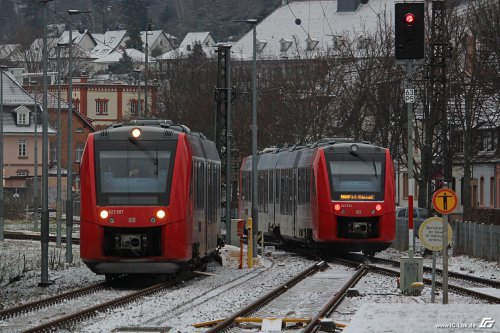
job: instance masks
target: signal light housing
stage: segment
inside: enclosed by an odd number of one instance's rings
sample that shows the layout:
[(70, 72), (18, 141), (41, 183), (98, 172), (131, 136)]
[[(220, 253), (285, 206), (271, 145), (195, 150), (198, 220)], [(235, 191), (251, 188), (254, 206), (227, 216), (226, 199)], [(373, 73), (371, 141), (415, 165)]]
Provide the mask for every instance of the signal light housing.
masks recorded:
[(395, 3), (395, 59), (423, 59), (425, 56), (425, 27), (424, 2), (405, 2), (403, 3)]

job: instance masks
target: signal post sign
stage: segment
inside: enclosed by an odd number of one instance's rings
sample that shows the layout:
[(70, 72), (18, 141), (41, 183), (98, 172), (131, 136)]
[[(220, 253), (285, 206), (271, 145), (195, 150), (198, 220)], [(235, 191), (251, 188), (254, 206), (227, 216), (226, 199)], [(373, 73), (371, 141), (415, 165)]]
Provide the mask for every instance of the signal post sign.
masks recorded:
[(438, 212), (442, 214), (448, 214), (452, 212), (456, 209), (458, 202), (457, 196), (455, 192), (448, 188), (442, 188), (434, 193), (432, 201), (434, 209)]

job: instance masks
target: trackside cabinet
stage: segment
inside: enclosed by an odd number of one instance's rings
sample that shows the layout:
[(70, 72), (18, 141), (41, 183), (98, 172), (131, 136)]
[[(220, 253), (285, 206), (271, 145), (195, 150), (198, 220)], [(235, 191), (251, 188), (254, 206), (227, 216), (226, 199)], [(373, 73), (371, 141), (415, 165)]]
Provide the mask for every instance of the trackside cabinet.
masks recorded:
[[(419, 294), (420, 290), (412, 286), (413, 283), (423, 281), (423, 257), (416, 256), (412, 258), (406, 257), (402, 257), (400, 263), (400, 289), (403, 294), (410, 295), (415, 295)], [(416, 277), (416, 281), (412, 280)]]

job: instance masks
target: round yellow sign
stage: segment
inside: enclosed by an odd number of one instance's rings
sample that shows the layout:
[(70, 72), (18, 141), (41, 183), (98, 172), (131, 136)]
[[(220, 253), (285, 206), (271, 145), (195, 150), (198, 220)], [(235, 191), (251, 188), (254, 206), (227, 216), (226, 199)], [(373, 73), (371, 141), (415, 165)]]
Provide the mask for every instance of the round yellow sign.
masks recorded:
[(432, 200), (433, 205), (434, 209), (440, 213), (444, 214), (448, 214), (455, 210), (457, 206), (458, 202), (456, 193), (452, 190), (448, 188), (442, 188), (434, 193)]
[[(434, 216), (423, 221), (418, 231), (419, 238), (423, 246), (428, 249), (432, 251), (441, 251), (443, 248), (443, 219), (440, 217)], [(451, 244), (452, 236), (452, 230), (451, 226), (447, 222), (448, 230), (448, 245)]]

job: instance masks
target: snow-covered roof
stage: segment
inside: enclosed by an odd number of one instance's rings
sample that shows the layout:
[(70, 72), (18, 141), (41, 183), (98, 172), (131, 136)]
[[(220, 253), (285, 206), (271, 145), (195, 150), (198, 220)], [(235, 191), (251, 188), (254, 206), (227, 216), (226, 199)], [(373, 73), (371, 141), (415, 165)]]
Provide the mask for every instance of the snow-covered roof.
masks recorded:
[[(158, 60), (166, 60), (177, 59), (181, 59), (186, 57), (194, 51), (192, 49), (188, 50), (184, 48), (179, 48), (169, 51), (155, 58)], [(203, 52), (204, 52), (207, 57), (213, 57), (215, 54), (215, 48), (213, 47), (202, 47)]]
[[(380, 20), (384, 20), (382, 13), (387, 10), (387, 17), (392, 19), (393, 1), (385, 0), (369, 0), (366, 4), (362, 4), (354, 11), (337, 11), (338, 0), (324, 0), (318, 1), (313, 0), (309, 1), (294, 1), (280, 7), (256, 25), (256, 38), (261, 50), (256, 56), (261, 59), (267, 59), (296, 58), (303, 55), (307, 52), (326, 52), (334, 43), (335, 38), (346, 34), (354, 36), (361, 35), (363, 28), (370, 32), (374, 32)], [(253, 32), (249, 24), (250, 29), (232, 48), (232, 53), (240, 60), (252, 59), (253, 49)], [(281, 51), (281, 40), (292, 41), (293, 46), (286, 51)], [(308, 38), (317, 43), (312, 51), (306, 51)]]
[(117, 30), (115, 31), (107, 31), (103, 34), (92, 34), (97, 44), (91, 52), (92, 56), (97, 58), (101, 58), (106, 56), (117, 49), (124, 39), (126, 35), (127, 31), (125, 30)]
[[(148, 44), (151, 45), (158, 39), (163, 32), (162, 30), (154, 30), (152, 31), (148, 31), (147, 34), (148, 40)], [(141, 31), (140, 34), (141, 39), (143, 44), (145, 45), (146, 41), (146, 31)]]
[[(200, 43), (204, 45), (208, 38), (211, 37), (210, 32), (189, 32), (191, 33), (187, 33), (185, 37), (181, 43), (179, 47), (181, 49), (187, 49), (189, 45), (190, 46), (193, 46), (196, 42)], [(213, 44), (215, 43), (211, 43), (209, 44)], [(207, 45), (210, 46), (212, 45)]]
[(192, 48), (195, 43), (201, 43), (203, 51), (208, 57), (210, 57), (215, 54), (214, 47), (216, 43), (209, 32), (192, 32), (187, 34), (183, 40), (178, 48), (167, 52), (163, 54), (155, 59), (163, 60), (184, 58), (192, 52)]
[[(78, 45), (86, 35), (88, 35), (92, 38), (93, 38), (91, 34), (86, 30), (85, 29), (83, 33), (81, 33), (77, 30), (72, 30), (72, 35), (73, 43), (74, 45)], [(69, 41), (69, 30), (65, 30), (62, 34), (57, 41), (57, 43), (63, 44), (67, 44)]]
[(2, 72), (2, 77), (3, 81), (2, 90), (3, 103), (4, 105), (33, 104), (33, 100), (31, 96), (20, 86), (11, 73), (7, 72)]
[[(115, 63), (119, 61), (123, 56), (123, 51), (121, 50), (116, 50), (118, 51), (114, 51), (108, 55), (99, 59), (92, 61), (95, 63)], [(145, 53), (135, 49), (129, 48), (130, 49), (125, 49), (126, 54), (130, 57), (131, 57), (133, 61), (140, 62), (144, 62), (145, 60)], [(153, 62), (153, 59), (149, 59), (149, 62)]]

